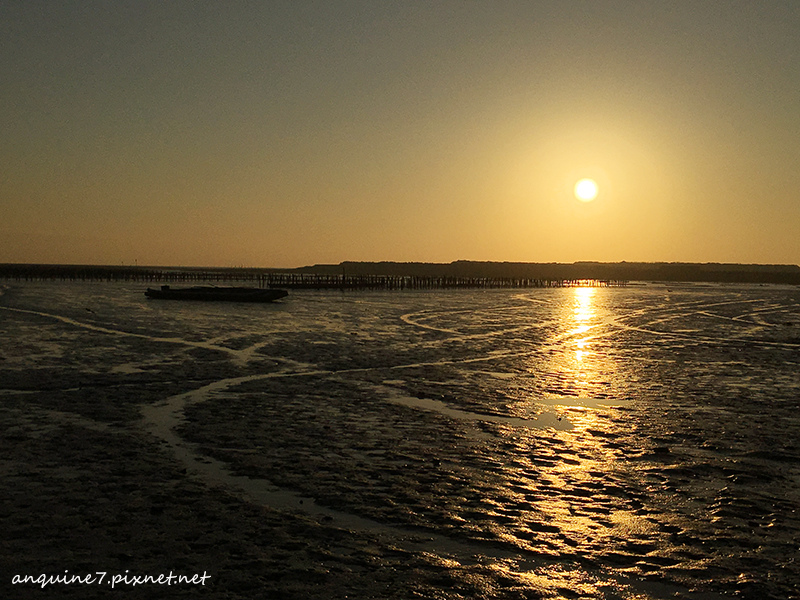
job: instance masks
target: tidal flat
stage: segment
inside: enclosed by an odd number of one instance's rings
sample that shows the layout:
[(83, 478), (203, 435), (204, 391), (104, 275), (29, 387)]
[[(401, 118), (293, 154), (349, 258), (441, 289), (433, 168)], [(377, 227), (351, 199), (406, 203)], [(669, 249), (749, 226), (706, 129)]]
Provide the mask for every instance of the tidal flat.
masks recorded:
[[(298, 292), (269, 305), (147, 301), (142, 286), (128, 283), (8, 281), (0, 298), (0, 396), (4, 596), (9, 598), (100, 597), (122, 593), (129, 598), (545, 598), (638, 599), (797, 598), (800, 573), (800, 290), (790, 286), (654, 284), (614, 288), (373, 292)], [(66, 585), (11, 584), (13, 576), (65, 573), (209, 574), (205, 585)]]

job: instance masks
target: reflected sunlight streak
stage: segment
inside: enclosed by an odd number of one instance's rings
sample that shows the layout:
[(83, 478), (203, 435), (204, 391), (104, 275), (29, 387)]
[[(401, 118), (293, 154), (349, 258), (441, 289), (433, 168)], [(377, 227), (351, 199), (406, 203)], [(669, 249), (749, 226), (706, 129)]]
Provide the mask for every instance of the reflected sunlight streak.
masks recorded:
[[(549, 370), (557, 384), (549, 387), (552, 394), (565, 396), (565, 405), (569, 419), (582, 428), (590, 427), (595, 418), (595, 411), (574, 404), (575, 398), (592, 401), (608, 397), (616, 370), (603, 343), (608, 343), (607, 338), (589, 333), (598, 330), (608, 319), (602, 314), (603, 294), (601, 288), (589, 287), (577, 287), (570, 290), (571, 295), (562, 306), (561, 313), (562, 331), (567, 335), (561, 345), (561, 350), (553, 355)], [(570, 398), (573, 402), (567, 402)]]
[[(613, 338), (588, 332), (600, 330), (612, 315), (605, 314), (605, 293), (598, 288), (578, 287), (569, 291), (559, 309), (559, 326), (554, 342), (554, 349), (544, 369), (547, 397), (543, 403), (558, 408), (559, 417), (564, 417), (575, 426), (572, 430), (557, 434), (564, 445), (555, 444), (553, 454), (548, 456), (547, 446), (540, 446), (532, 455), (530, 469), (537, 475), (524, 483), (530, 494), (536, 496), (537, 519), (545, 521), (550, 529), (521, 530), (515, 533), (523, 547), (533, 537), (540, 541), (546, 538), (553, 549), (566, 555), (597, 552), (601, 549), (613, 549), (633, 531), (643, 530), (647, 523), (616, 500), (614, 494), (604, 492), (606, 484), (612, 488), (617, 480), (617, 446), (606, 442), (617, 437), (613, 406), (625, 403), (614, 398), (613, 385), (618, 375), (613, 359)], [(580, 568), (543, 567), (510, 569), (512, 574), (544, 589), (566, 587), (591, 595), (611, 586), (612, 582)], [(546, 494), (550, 489), (559, 490), (556, 494)]]

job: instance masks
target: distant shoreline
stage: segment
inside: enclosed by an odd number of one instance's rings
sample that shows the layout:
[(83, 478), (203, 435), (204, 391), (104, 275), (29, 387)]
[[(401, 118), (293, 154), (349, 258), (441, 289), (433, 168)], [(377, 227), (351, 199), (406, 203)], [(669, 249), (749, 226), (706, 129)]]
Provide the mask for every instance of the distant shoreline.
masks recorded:
[[(800, 266), (710, 263), (635, 263), (621, 262), (531, 263), (456, 261), (451, 263), (389, 262), (347, 262), (290, 268), (201, 267), (31, 264), (13, 263), (0, 264), (0, 279), (25, 280), (56, 279), (70, 280), (165, 281), (234, 280), (273, 283), (297, 281), (296, 287), (369, 287), (336, 284), (347, 281), (417, 281), (416, 286), (394, 285), (392, 289), (399, 287), (548, 287), (557, 282), (595, 281), (613, 285), (633, 281), (678, 282), (800, 284)], [(314, 280), (328, 282), (323, 286), (299, 285), (301, 281), (310, 282)], [(444, 282), (439, 285), (422, 286), (423, 280)]]

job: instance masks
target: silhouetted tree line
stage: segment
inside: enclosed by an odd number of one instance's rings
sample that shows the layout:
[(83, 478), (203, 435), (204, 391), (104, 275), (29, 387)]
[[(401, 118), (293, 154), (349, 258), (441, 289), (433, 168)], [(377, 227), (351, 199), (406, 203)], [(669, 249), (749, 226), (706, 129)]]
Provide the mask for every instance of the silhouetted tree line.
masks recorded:
[(757, 265), (713, 263), (611, 263), (589, 262), (563, 263), (530, 263), (457, 261), (450, 263), (349, 262), (344, 262), (337, 265), (317, 265), (301, 268), (296, 271), (314, 273), (343, 273), (365, 275), (376, 274), (439, 277), (439, 276), (505, 278), (560, 281), (588, 279), (610, 281), (720, 282), (741, 283), (771, 283), (800, 284), (800, 268), (796, 265)]

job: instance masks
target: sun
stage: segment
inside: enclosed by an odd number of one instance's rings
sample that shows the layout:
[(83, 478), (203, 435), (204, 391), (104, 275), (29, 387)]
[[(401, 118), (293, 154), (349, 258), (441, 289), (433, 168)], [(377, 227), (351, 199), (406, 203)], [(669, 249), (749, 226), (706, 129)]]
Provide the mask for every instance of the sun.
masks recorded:
[(577, 199), (583, 202), (591, 202), (597, 197), (599, 190), (598, 184), (593, 179), (583, 178), (576, 182), (574, 189), (574, 194)]

